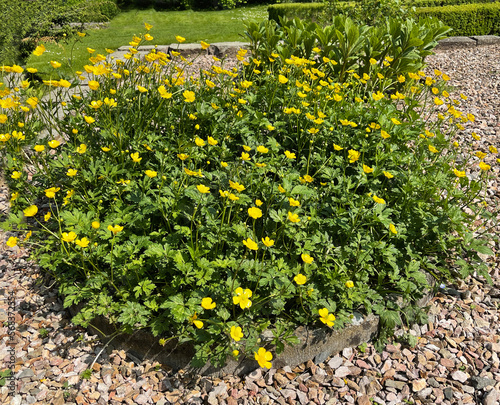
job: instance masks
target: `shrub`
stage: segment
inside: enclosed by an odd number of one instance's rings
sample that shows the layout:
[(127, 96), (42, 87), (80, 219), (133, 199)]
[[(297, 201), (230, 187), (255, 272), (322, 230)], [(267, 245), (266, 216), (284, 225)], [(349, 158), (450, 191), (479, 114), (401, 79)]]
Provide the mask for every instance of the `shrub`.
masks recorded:
[(454, 6), (434, 7), (422, 8), (417, 10), (418, 17), (434, 17), (439, 19), (449, 26), (453, 28), (453, 35), (461, 36), (484, 35), (500, 35), (500, 2), (494, 3), (463, 4)]
[(313, 21), (318, 19), (321, 14), (325, 9), (326, 5), (323, 3), (284, 3), (282, 4), (275, 4), (268, 7), (269, 20), (273, 20), (279, 23), (280, 18), (287, 19), (292, 19), (296, 18), (312, 20)]
[[(72, 321), (85, 327), (97, 315), (104, 315), (127, 331), (148, 327), (163, 343), (171, 339), (194, 342), (197, 352), (193, 365), (223, 364), (227, 356), (252, 355), (262, 367), (270, 367), (271, 355), (259, 340), (263, 329), (271, 329), (277, 354), (292, 337), (295, 325), (341, 327), (350, 322), (353, 310), (378, 313), (387, 328), (400, 321), (399, 311), (423, 295), (426, 271), (439, 280), (464, 277), (474, 271), (487, 277), (486, 267), (476, 253), (491, 253), (473, 221), (489, 215), (481, 200), (494, 155), (471, 155), (470, 142), (454, 143), (454, 137), (473, 116), (462, 114), (445, 89), (447, 76), (436, 71), (434, 76), (396, 70), (404, 67), (389, 50), (374, 60), (355, 59), (367, 74), (359, 75), (352, 68), (341, 77), (335, 67), (344, 63), (335, 53), (321, 58), (321, 49), (313, 49), (310, 59), (296, 54), (282, 60), (279, 47), (267, 59), (238, 52), (239, 70), (217, 65), (190, 80), (182, 74), (185, 63), (175, 51), (171, 58), (155, 49), (142, 60), (134, 57), (135, 49), (108, 65), (99, 54), (84, 69), (91, 74), (88, 92), (79, 92), (82, 77), (70, 82), (58, 78), (57, 67), (42, 89), (33, 88), (19, 77), (22, 67), (9, 67), (3, 80), (12, 90), (2, 92), (0, 154), (11, 191), (11, 211), (8, 223), (21, 233), (7, 242), (10, 247), (22, 242), (36, 249), (34, 256), (56, 279), (66, 307), (80, 302), (82, 309)], [(364, 31), (349, 20), (335, 22), (346, 27), (347, 32)], [(480, 161), (480, 174), (472, 180), (467, 176)], [(147, 34), (134, 38), (135, 46), (150, 38)]]

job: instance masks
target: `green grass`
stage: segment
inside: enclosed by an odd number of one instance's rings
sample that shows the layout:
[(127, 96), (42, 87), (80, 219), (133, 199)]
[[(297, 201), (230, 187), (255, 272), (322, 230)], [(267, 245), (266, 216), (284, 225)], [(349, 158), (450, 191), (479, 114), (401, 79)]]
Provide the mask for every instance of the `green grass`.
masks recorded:
[[(84, 65), (89, 63), (87, 47), (95, 49), (97, 53), (106, 54), (105, 48), (115, 49), (121, 46), (126, 45), (132, 40), (133, 35), (145, 33), (144, 22), (154, 25), (149, 33), (154, 37), (153, 44), (164, 45), (175, 43), (175, 36), (180, 35), (186, 38), (186, 43), (200, 42), (202, 40), (208, 43), (230, 41), (246, 41), (243, 35), (245, 27), (244, 23), (248, 21), (261, 21), (267, 18), (267, 6), (256, 6), (220, 11), (194, 11), (190, 10), (180, 11), (130, 10), (122, 12), (110, 22), (109, 28), (98, 30), (89, 30), (84, 38), (77, 37), (57, 43), (48, 41), (43, 43), (48, 49), (41, 57), (31, 56), (27, 62), (27, 66), (36, 68), (46, 76), (53, 72), (49, 62), (55, 60), (64, 64), (57, 72), (67, 78), (73, 71), (81, 70)], [(72, 62), (72, 69), (69, 64), (70, 58)]]

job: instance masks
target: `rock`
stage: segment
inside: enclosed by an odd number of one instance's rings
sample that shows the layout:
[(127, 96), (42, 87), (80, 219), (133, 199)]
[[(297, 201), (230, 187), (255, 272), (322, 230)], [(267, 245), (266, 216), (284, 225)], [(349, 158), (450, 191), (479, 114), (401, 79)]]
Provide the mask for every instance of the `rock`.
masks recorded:
[(406, 383), (402, 381), (388, 380), (385, 381), (385, 386), (394, 388), (398, 390), (402, 390)]
[(343, 378), (350, 375), (351, 372), (349, 368), (350, 367), (342, 366), (335, 370), (335, 376), (341, 378)]
[(496, 389), (492, 389), (492, 390), (485, 394), (483, 400), (483, 405), (498, 405), (499, 393)]
[(475, 389), (480, 390), (488, 386), (495, 386), (497, 382), (495, 380), (488, 378), (479, 377), (474, 375), (471, 379), (471, 384)]
[(413, 380), (412, 383), (412, 388), (414, 392), (418, 392), (424, 389), (427, 385), (426, 380), (424, 379), (420, 379), (416, 380)]
[(457, 370), (451, 374), (452, 379), (459, 382), (463, 383), (469, 379), (467, 378), (471, 377), (466, 373), (463, 372), (459, 370)]
[(329, 360), (327, 364), (333, 369), (335, 370), (341, 366), (343, 362), (343, 359), (339, 356), (338, 355)]
[(453, 397), (453, 389), (450, 387), (446, 387), (443, 391), (444, 395), (447, 400), (451, 400)]
[(358, 397), (357, 401), (357, 405), (372, 405), (372, 404), (369, 397), (367, 395), (363, 395), (359, 397)]

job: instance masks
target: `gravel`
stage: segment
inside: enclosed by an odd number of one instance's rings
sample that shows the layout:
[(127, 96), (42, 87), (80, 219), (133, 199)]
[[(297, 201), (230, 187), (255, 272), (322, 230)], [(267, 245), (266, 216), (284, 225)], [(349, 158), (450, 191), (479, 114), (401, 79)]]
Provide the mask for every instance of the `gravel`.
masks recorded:
[[(474, 275), (456, 285), (443, 287), (430, 302), (428, 324), (412, 325), (397, 330), (396, 335), (411, 334), (416, 337), (417, 346), (411, 347), (395, 341), (389, 344), (379, 354), (370, 343), (365, 347), (349, 348), (319, 364), (310, 361), (293, 368), (258, 370), (244, 377), (228, 375), (220, 378), (189, 375), (181, 370), (174, 372), (156, 363), (146, 362), (140, 363), (122, 350), (103, 349), (103, 345), (84, 330), (71, 324), (69, 314), (63, 308), (55, 286), (28, 258), (28, 252), (18, 248), (7, 249), (4, 242), (10, 234), (3, 232), (0, 236), (0, 285), (4, 298), (0, 303), (0, 321), (5, 322), (0, 329), (0, 357), (4, 368), (9, 364), (10, 346), (15, 350), (15, 393), (10, 392), (7, 386), (0, 387), (0, 403), (5, 404), (167, 404), (171, 403), (208, 404), (323, 404), (394, 405), (403, 403), (426, 404), (471, 404), (498, 405), (500, 397), (500, 289), (498, 245), (494, 245), (495, 256), (488, 258), (493, 285), (488, 285), (482, 278)], [(482, 138), (474, 143), (474, 149), (486, 151), (490, 145), (500, 146), (500, 45), (438, 51), (427, 60), (430, 69), (438, 69), (452, 77), (450, 84), (456, 87), (454, 99), (462, 93), (469, 98), (460, 109), (476, 116), (476, 121), (465, 124), (467, 134), (474, 132)], [(491, 208), (498, 204), (498, 165), (492, 165), (495, 175), (484, 198)], [(15, 335), (10, 341), (6, 323), (9, 312), (7, 296), (10, 291), (15, 295)], [(8, 208), (8, 189), (0, 183), (0, 214)], [(82, 378), (81, 373), (92, 364), (93, 372), (88, 379)]]

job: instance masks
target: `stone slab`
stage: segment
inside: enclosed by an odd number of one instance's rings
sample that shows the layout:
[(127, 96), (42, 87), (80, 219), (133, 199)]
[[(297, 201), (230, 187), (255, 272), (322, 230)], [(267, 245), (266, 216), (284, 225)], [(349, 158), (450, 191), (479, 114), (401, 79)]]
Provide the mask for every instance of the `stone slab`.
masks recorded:
[(500, 44), (500, 36), (490, 35), (485, 35), (481, 36), (472, 36), (471, 38), (477, 42), (477, 46), (487, 45), (491, 45)]
[(460, 48), (469, 47), (474, 47), (477, 45), (477, 41), (469, 37), (462, 36), (458, 36), (456, 37), (452, 37), (448, 38), (438, 41), (438, 45), (437, 48), (447, 48), (462, 47)]

